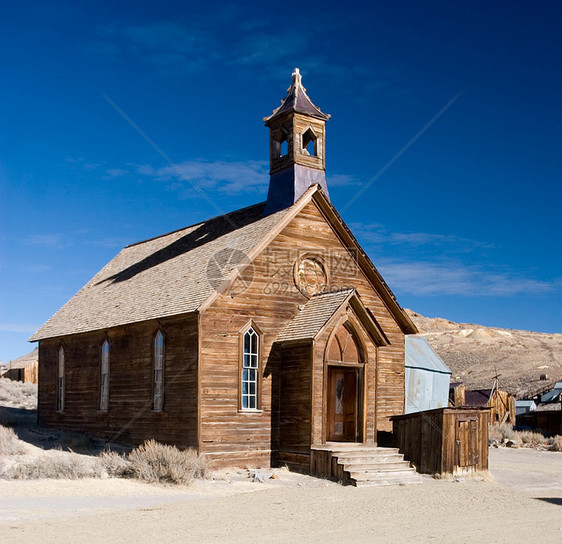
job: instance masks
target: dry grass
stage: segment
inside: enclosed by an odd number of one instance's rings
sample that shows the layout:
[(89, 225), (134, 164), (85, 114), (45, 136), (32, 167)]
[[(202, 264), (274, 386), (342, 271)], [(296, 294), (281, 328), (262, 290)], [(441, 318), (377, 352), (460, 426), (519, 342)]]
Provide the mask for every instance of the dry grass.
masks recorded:
[(514, 431), (510, 424), (494, 424), (489, 427), (489, 439), (499, 442), (506, 440), (510, 440), (517, 444), (529, 447), (542, 446), (550, 446), (549, 450), (556, 451), (562, 451), (562, 436), (556, 436), (548, 439), (541, 432), (525, 431)]
[(548, 440), (548, 444), (550, 445), (551, 452), (552, 451), (562, 452), (562, 436), (558, 435), (553, 437)]
[(27, 450), (24, 443), (19, 440), (12, 428), (7, 427), (0, 425), (0, 456), (9, 456), (25, 454)]
[(517, 436), (521, 442), (521, 443), (525, 444), (534, 445), (541, 445), (546, 444), (547, 440), (543, 434), (535, 432), (529, 431), (520, 431), (522, 432), (517, 432)]
[[(146, 482), (188, 485), (196, 478), (204, 477), (207, 467), (206, 459), (198, 454), (192, 449), (182, 451), (175, 447), (158, 443), (153, 440), (148, 441), (127, 455), (122, 455), (113, 451), (104, 451), (97, 456), (80, 454), (58, 450), (40, 450), (37, 456), (25, 455), (28, 451), (26, 443), (20, 440), (11, 428), (0, 426), (0, 478), (14, 480), (53, 479), (104, 478), (110, 477), (125, 478), (135, 478)], [(77, 444), (82, 444), (81, 436), (77, 436)]]
[(134, 450), (128, 455), (128, 459), (132, 464), (132, 469), (135, 477), (148, 482), (169, 483), (188, 485), (196, 478), (205, 476), (207, 465), (205, 459), (197, 455), (196, 451), (192, 449), (182, 451), (175, 447), (158, 443), (150, 439)]
[(104, 451), (98, 457), (108, 476), (120, 478), (133, 476), (132, 464), (126, 457), (113, 451)]
[(25, 383), (14, 381), (4, 378), (0, 378), (0, 403), (18, 407), (29, 408), (36, 408), (37, 404), (37, 384)]
[(508, 439), (512, 440), (515, 438), (516, 434), (511, 425), (504, 423), (499, 424), (494, 424), (489, 427), (489, 438), (491, 439), (500, 441), (504, 439)]
[(65, 479), (98, 478), (103, 477), (107, 475), (102, 464), (98, 458), (94, 457), (83, 456), (76, 454), (52, 450), (35, 458), (22, 460), (5, 469), (4, 478), (18, 480), (30, 480), (47, 478), (52, 479)]

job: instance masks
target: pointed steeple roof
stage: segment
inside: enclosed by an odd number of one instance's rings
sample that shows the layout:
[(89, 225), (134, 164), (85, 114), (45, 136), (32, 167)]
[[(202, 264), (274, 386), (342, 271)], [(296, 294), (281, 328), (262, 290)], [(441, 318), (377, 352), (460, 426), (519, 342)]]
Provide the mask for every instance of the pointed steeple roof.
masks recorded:
[(287, 91), (287, 96), (282, 100), (281, 104), (269, 117), (265, 117), (263, 122), (267, 125), (274, 119), (288, 112), (296, 112), (311, 116), (325, 121), (329, 119), (330, 115), (324, 113), (316, 106), (312, 102), (306, 93), (306, 89), (302, 86), (302, 77), (297, 67), (292, 74), (292, 82)]

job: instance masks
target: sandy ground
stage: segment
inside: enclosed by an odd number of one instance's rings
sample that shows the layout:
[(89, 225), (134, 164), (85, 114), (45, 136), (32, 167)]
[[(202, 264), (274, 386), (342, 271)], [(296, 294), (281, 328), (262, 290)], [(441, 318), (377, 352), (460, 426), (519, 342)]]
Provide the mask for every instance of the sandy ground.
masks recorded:
[(217, 473), (214, 480), (199, 482), (189, 488), (162, 487), (123, 480), (0, 482), (0, 542), (83, 543), (162, 542), (393, 542), (439, 542), (472, 543), (482, 541), (497, 543), (535, 541), (562, 542), (562, 453), (526, 450), (492, 449), (490, 453), (491, 476), (486, 479), (436, 480), (426, 476), (422, 485), (372, 488), (343, 487), (336, 484), (283, 471), (279, 471), (279, 479), (258, 483), (250, 482), (245, 472)]

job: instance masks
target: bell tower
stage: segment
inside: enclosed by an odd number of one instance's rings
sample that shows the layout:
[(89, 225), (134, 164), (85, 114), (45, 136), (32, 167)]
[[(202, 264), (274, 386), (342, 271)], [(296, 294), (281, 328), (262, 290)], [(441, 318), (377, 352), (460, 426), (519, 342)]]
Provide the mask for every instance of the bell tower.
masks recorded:
[(329, 199), (325, 176), (325, 123), (330, 117), (313, 104), (302, 85), (302, 78), (298, 68), (294, 69), (292, 76), (292, 82), (280, 106), (268, 117), (264, 118), (265, 125), (269, 127), (270, 133), (270, 181), (265, 213), (267, 215), (289, 206), (298, 200), (311, 185), (318, 184)]

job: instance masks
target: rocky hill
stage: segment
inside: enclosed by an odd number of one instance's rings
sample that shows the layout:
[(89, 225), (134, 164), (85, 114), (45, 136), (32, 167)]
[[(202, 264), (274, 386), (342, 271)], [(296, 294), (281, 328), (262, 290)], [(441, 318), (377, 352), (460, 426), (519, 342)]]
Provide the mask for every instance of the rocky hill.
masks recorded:
[(492, 388), (495, 374), (499, 375), (500, 387), (520, 397), (530, 394), (540, 389), (546, 388), (555, 382), (562, 380), (562, 334), (552, 334), (488, 327), (476, 324), (458, 323), (441, 318), (428, 318), (410, 310), (406, 310), (420, 331), (420, 335), (426, 337), (431, 346), (441, 357), (452, 371), (451, 381), (462, 381), (469, 389)]

